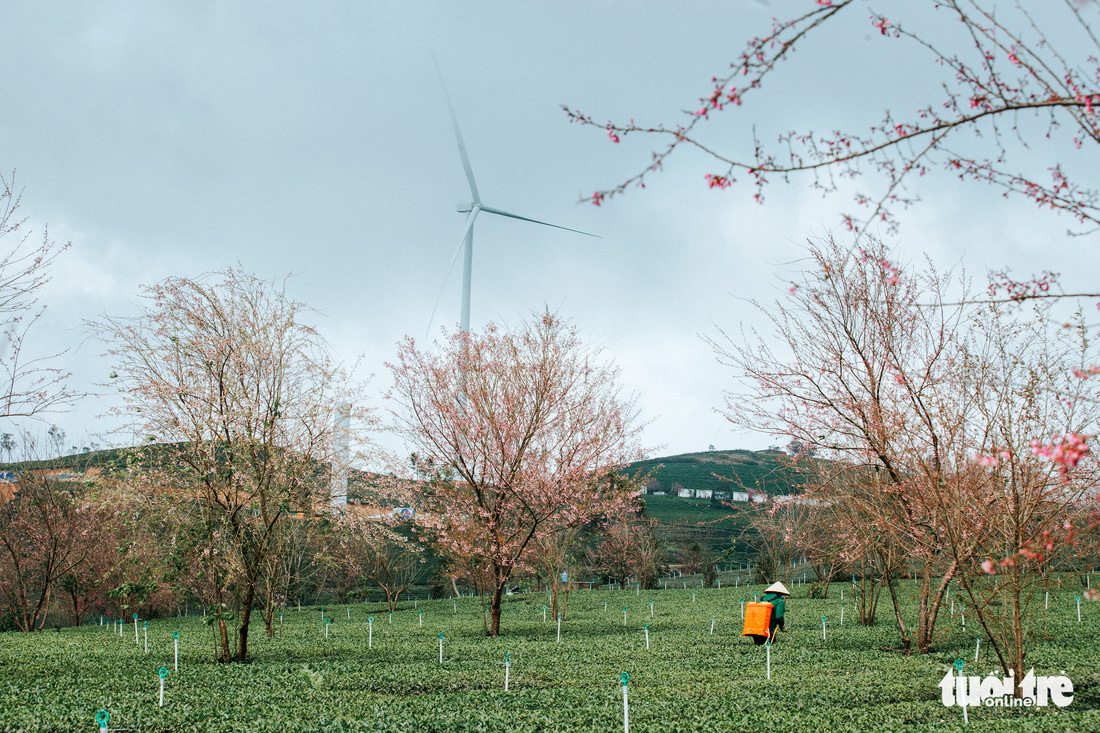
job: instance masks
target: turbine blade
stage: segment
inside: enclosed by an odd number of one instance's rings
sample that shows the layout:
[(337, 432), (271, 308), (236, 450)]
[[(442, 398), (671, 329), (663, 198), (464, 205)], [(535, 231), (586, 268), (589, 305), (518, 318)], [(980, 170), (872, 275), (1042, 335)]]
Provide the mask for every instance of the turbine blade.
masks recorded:
[(468, 216), (466, 225), (459, 240), (458, 247), (446, 274), (432, 311), (426, 331), (425, 338), (425, 342), (428, 342), (432, 323), (442, 297), (447, 282), (455, 264), (463, 250), (466, 237), (472, 229), (477, 215), (482, 209), (479, 205), (475, 205), (470, 212)]
[(462, 164), (469, 184), (473, 203), (478, 204), (480, 200), (476, 184), (464, 142), (452, 104), (443, 79), (441, 71), (433, 51), (432, 57), (451, 119)]
[(598, 235), (538, 220), (514, 214), (501, 210), (485, 206), (481, 206), (481, 210), (485, 212), (551, 227), (573, 232), (597, 238), (603, 238)]

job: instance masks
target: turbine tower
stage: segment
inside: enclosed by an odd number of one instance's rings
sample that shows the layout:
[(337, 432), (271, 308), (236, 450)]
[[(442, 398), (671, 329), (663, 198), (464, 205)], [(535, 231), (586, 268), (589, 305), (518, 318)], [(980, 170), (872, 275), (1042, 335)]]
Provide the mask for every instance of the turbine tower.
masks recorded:
[[(453, 127), (460, 158), (470, 187), (471, 202), (457, 205), (458, 212), (467, 214), (466, 222), (459, 246), (464, 255), (462, 299), (460, 325), (461, 331), (470, 332), (470, 308), (473, 244), (473, 227), (478, 214), (482, 212), (573, 232), (599, 238), (597, 235), (515, 214), (485, 205), (481, 200), (454, 109), (444, 86), (443, 91)], [(442, 75), (437, 64), (436, 69), (439, 74), (441, 86), (443, 85)]]

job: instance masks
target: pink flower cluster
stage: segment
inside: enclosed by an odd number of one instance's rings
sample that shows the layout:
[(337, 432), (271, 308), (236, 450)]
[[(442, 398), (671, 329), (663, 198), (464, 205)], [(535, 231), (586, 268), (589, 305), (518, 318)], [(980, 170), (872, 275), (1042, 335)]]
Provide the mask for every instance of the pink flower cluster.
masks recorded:
[(1075, 377), (1082, 379), (1100, 375), (1100, 365), (1093, 365), (1082, 369), (1075, 368), (1071, 371)]
[(734, 180), (724, 176), (713, 174), (706, 174), (705, 179), (707, 180), (709, 188), (718, 188), (722, 189), (730, 187)]
[(1031, 443), (1032, 450), (1035, 454), (1052, 461), (1058, 464), (1060, 473), (1064, 475), (1077, 464), (1084, 455), (1090, 452), (1090, 448), (1083, 437), (1071, 432), (1066, 434), (1055, 443), (1043, 444), (1037, 439), (1033, 439)]
[(975, 462), (980, 465), (993, 467), (999, 465), (1002, 460), (1008, 460), (1012, 458), (1012, 453), (1007, 450), (1003, 450), (993, 455), (982, 455), (975, 458)]
[[(876, 262), (888, 276), (885, 283), (892, 285), (896, 285), (902, 283), (901, 270), (887, 259), (884, 258)], [(865, 250), (860, 249), (860, 253), (861, 259), (865, 262), (869, 262), (873, 261), (871, 255)]]

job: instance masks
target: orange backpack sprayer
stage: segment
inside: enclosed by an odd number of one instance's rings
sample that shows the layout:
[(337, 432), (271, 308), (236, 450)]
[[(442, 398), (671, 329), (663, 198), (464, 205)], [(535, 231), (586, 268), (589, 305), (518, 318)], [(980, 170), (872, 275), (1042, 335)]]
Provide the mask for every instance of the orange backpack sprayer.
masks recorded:
[(743, 636), (757, 636), (768, 637), (770, 633), (770, 624), (773, 608), (773, 604), (769, 602), (748, 602), (745, 607)]

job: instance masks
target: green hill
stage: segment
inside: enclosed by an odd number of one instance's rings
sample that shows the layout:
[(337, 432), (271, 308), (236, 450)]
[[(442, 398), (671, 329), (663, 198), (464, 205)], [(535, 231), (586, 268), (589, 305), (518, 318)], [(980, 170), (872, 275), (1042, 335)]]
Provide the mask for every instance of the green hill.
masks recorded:
[(652, 479), (656, 484), (650, 484), (648, 493), (663, 491), (672, 496), (676, 486), (692, 490), (743, 491), (749, 489), (774, 495), (790, 493), (797, 482), (796, 475), (784, 460), (785, 454), (775, 451), (721, 450), (685, 454), (649, 459), (630, 464), (625, 471), (632, 475), (639, 471), (643, 474), (652, 472)]

